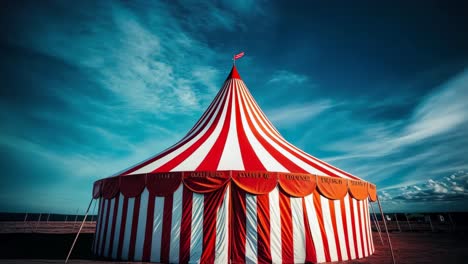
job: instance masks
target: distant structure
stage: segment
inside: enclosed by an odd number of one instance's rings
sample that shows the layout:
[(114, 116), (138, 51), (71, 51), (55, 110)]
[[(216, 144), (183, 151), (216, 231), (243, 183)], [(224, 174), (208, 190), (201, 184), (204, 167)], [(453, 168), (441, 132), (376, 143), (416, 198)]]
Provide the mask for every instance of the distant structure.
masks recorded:
[(99, 200), (99, 211), (93, 249), (96, 256), (121, 260), (172, 263), (294, 263), (339, 261), (362, 258), (371, 255), (374, 251), (369, 213), (369, 202), (377, 199), (375, 186), (306, 153), (286, 141), (264, 114), (250, 93), (234, 65), (221, 90), (196, 124), (179, 142), (155, 156), (134, 166), (115, 176), (94, 182), (93, 197)]

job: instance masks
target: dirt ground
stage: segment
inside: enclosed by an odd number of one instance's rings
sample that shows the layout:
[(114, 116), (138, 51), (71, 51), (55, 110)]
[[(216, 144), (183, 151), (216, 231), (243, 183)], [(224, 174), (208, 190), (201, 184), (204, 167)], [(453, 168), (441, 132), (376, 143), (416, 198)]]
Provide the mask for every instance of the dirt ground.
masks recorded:
[[(397, 263), (442, 263), (446, 264), (455, 263), (467, 263), (468, 255), (468, 240), (464, 233), (416, 233), (405, 232), (401, 233), (391, 233), (391, 238)], [(63, 263), (69, 248), (74, 238), (74, 234), (4, 233), (0, 235), (0, 263)], [(69, 263), (94, 263), (98, 264), (117, 263), (126, 263), (124, 262), (114, 262), (95, 260), (90, 251), (93, 235), (92, 233), (81, 234)], [(363, 259), (344, 262), (340, 263), (354, 263), (383, 264), (392, 263), (387, 241), (384, 235), (385, 246), (381, 244), (378, 233), (373, 233), (376, 251), (372, 256)]]

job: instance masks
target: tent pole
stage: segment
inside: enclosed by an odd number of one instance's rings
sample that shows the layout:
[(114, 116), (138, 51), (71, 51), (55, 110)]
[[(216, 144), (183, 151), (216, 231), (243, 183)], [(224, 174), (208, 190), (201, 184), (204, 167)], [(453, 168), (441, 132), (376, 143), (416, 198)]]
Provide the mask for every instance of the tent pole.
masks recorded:
[(381, 233), (381, 229), (376, 216), (375, 211), (372, 205), (372, 203), (370, 203), (373, 213), (374, 221), (374, 225), (375, 225), (379, 235), (382, 245), (384, 245), (383, 239)]
[(377, 195), (377, 200), (380, 211), (383, 221), (388, 240), (389, 246), (391, 252), (393, 264), (397, 263), (395, 261), (395, 259), (393, 249), (387, 226), (383, 211), (381, 205), (379, 197)]
[(398, 214), (394, 213), (395, 218), (397, 225), (397, 226), (399, 230), (400, 233), (401, 231), (401, 230), (398, 219), (397, 220), (397, 215)]
[(412, 231), (412, 227), (410, 223), (406, 213), (405, 214), (405, 215), (408, 225), (410, 229), (410, 231)]
[(89, 212), (91, 206), (93, 201), (94, 201), (94, 198), (91, 198), (91, 200), (87, 209), (83, 220), (75, 238), (70, 249), (66, 258), (65, 263), (67, 263), (74, 247), (77, 240), (82, 229), (84, 225)]

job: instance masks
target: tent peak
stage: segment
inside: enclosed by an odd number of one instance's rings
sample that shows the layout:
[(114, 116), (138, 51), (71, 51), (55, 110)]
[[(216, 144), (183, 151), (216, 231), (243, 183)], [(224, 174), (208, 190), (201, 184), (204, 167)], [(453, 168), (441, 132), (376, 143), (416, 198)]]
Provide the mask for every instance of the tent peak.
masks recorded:
[(234, 64), (227, 78), (226, 79), (226, 80), (230, 79), (234, 79), (234, 78), (242, 80), (237, 70), (235, 65)]

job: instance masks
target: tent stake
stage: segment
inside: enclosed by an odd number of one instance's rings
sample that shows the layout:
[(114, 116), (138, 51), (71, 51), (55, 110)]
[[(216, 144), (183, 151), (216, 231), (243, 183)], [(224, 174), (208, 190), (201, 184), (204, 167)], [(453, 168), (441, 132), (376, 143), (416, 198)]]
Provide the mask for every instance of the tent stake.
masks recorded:
[(66, 258), (65, 263), (67, 263), (74, 247), (77, 240), (82, 229), (84, 225), (88, 214), (92, 203), (94, 199), (95, 198), (91, 198), (91, 200), (88, 207), (86, 211), (86, 213), (80, 227), (74, 240)]
[(395, 261), (395, 259), (393, 249), (391, 242), (391, 241), (388, 230), (385, 218), (381, 205), (379, 197), (377, 195), (377, 200), (380, 211), (383, 221), (385, 229), (387, 234), (388, 242), (392, 257), (393, 264), (397, 263)]
[(382, 239), (380, 224), (379, 226), (378, 220), (376, 216), (375, 211), (372, 205), (372, 203), (370, 203), (373, 213), (374, 221), (374, 223), (378, 232), (382, 245), (384, 245), (383, 238)]

